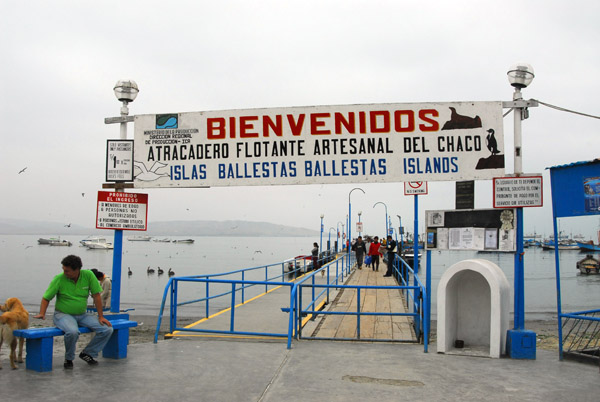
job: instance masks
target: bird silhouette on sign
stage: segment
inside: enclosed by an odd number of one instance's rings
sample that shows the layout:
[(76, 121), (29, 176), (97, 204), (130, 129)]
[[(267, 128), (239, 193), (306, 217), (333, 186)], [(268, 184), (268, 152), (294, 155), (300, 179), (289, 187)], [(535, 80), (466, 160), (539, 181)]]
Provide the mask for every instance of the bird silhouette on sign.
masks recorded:
[(495, 131), (492, 129), (488, 129), (487, 132), (489, 133), (486, 137), (486, 144), (489, 151), (494, 155), (498, 154), (500, 152), (498, 149), (497, 145), (497, 141), (494, 135)]
[(449, 107), (451, 113), (450, 120), (446, 121), (443, 126), (442, 130), (468, 129), (474, 128), (478, 128), (482, 127), (481, 118), (477, 115), (473, 117), (458, 114), (454, 107)]
[(17, 173), (20, 174), (24, 172), (26, 172), (24, 171), (28, 168), (26, 167), (24, 168)]
[(134, 166), (141, 171), (134, 177), (138, 180), (143, 181), (153, 181), (158, 179), (164, 176), (168, 177), (171, 176), (167, 173), (159, 173), (156, 171), (168, 165), (157, 161), (156, 160), (149, 170), (143, 162), (134, 161)]

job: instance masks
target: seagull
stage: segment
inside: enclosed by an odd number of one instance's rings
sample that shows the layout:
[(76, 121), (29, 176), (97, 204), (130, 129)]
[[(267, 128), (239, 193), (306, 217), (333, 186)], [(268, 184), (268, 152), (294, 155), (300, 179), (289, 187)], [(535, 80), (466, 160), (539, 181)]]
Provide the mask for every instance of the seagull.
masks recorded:
[(262, 253), (262, 251), (261, 250), (258, 250), (254, 251), (254, 253)]
[(17, 173), (20, 174), (24, 172), (26, 172), (24, 171), (28, 168), (26, 167), (24, 168)]
[(131, 272), (130, 267), (128, 267), (128, 276), (131, 276), (132, 274), (132, 270)]
[(86, 196), (85, 195), (85, 193), (81, 193), (82, 197)]
[(174, 276), (175, 274), (175, 272), (171, 270), (173, 269), (169, 268), (168, 272), (168, 276)]
[(155, 272), (155, 270), (151, 268), (149, 267), (151, 266), (148, 266), (147, 271), (148, 274), (151, 274)]
[(162, 275), (164, 272), (164, 270), (159, 267), (158, 267), (157, 271), (158, 275)]
[(68, 224), (63, 226), (65, 227), (69, 227), (70, 228), (71, 227), (71, 223)]

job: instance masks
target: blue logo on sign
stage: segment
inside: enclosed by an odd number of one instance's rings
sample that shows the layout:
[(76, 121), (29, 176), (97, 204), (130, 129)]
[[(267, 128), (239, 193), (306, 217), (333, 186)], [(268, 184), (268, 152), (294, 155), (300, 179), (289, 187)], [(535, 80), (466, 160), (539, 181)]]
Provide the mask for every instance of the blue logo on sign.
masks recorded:
[(178, 115), (176, 114), (162, 114), (160, 115), (156, 115), (156, 129), (174, 129), (178, 128)]

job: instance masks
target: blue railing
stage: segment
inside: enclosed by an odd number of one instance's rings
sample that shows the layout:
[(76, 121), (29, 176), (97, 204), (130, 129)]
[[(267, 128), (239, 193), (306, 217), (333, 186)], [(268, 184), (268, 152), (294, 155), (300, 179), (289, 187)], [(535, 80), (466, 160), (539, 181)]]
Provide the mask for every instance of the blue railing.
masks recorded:
[[(410, 316), (414, 318), (415, 328), (418, 339), (423, 332), (426, 352), (428, 341), (428, 321), (422, 318), (428, 316), (427, 303), (421, 302), (426, 295), (425, 288), (410, 266), (397, 256), (395, 261), (394, 273), (400, 286), (346, 286), (341, 284), (349, 274), (355, 259), (353, 254), (344, 253), (334, 260), (327, 262), (318, 269), (305, 273), (311, 267), (310, 258), (301, 258), (280, 263), (250, 268), (220, 274), (169, 278), (163, 296), (154, 341), (157, 342), (167, 297), (169, 301), (169, 327), (170, 333), (177, 331), (186, 332), (213, 333), (275, 337), (287, 337), (289, 349), (293, 337), (299, 338), (301, 330), (303, 316), (321, 314), (345, 314), (357, 316), (357, 333), (360, 334), (360, 317), (378, 315), (401, 316)], [(242, 304), (246, 302), (248, 289), (262, 289), (263, 285), (265, 294), (276, 287), (288, 287), (290, 296), (289, 301), (289, 309), (285, 309), (289, 315), (287, 332), (275, 333), (236, 330), (235, 321), (236, 317), (235, 310), (238, 302)], [(323, 312), (320, 308), (329, 302), (331, 289), (351, 288), (356, 289), (360, 306), (361, 289), (397, 289), (404, 293), (406, 299), (413, 312), (400, 313), (361, 312), (359, 307), (356, 312)], [(227, 298), (230, 306), (222, 305), (219, 313), (230, 309), (230, 321), (228, 329), (216, 330), (193, 328), (182, 328), (177, 326), (178, 307), (200, 303), (205, 303), (205, 318), (210, 317), (210, 304), (212, 300)], [(180, 295), (179, 288), (180, 283), (204, 283), (205, 291), (204, 297), (179, 302)], [(319, 273), (326, 277), (326, 284), (316, 283)], [(414, 276), (414, 286), (409, 284), (409, 274)], [(293, 275), (292, 281), (285, 281), (285, 275)], [(255, 280), (258, 275), (263, 277), (261, 270), (264, 270), (264, 280)], [(232, 276), (239, 276), (234, 279), (226, 279)], [(351, 258), (350, 264), (346, 261)]]
[[(166, 304), (169, 299), (169, 331), (220, 333), (279, 337), (292, 335), (284, 333), (244, 332), (235, 330), (235, 307), (238, 303), (244, 304), (248, 298), (248, 292), (251, 288), (257, 290), (249, 296), (254, 297), (261, 293), (257, 288), (264, 286), (264, 294), (277, 286), (292, 287), (295, 280), (312, 268), (312, 258), (303, 256), (280, 263), (266, 265), (219, 274), (179, 277), (170, 278), (165, 288), (161, 304), (154, 341), (156, 344)], [(177, 327), (178, 308), (183, 306), (204, 303), (204, 318), (210, 318), (211, 302), (216, 299), (221, 300), (229, 296), (229, 307), (222, 305), (216, 307), (224, 311), (231, 308), (231, 321), (229, 329), (220, 331), (204, 329), (184, 328)], [(203, 297), (180, 302), (180, 283), (194, 283), (204, 284), (205, 292)], [(318, 271), (329, 270), (332, 265), (339, 266), (346, 256), (337, 259), (326, 264)], [(338, 272), (336, 281), (343, 280), (347, 272)], [(292, 277), (292, 281), (285, 281), (286, 277)], [(323, 257), (323, 262), (332, 257)], [(265, 280), (256, 280), (260, 276)], [(233, 276), (238, 278), (232, 279), (226, 279)], [(325, 256), (333, 256), (331, 252)]]
[[(335, 338), (337, 340), (399, 341), (406, 342), (415, 340), (411, 339), (378, 339), (361, 337), (361, 316), (408, 316), (413, 318), (415, 334), (418, 342), (422, 337), (426, 353), (429, 341), (429, 320), (424, 318), (429, 316), (427, 303), (422, 303), (427, 295), (425, 287), (412, 268), (402, 259), (397, 254), (395, 257), (393, 275), (400, 286), (373, 286), (341, 285), (337, 283), (317, 284), (309, 276), (300, 280), (292, 287), (291, 303), (296, 300), (300, 308), (295, 317), (295, 323), (294, 332), (298, 337), (302, 337), (300, 319), (304, 316), (321, 314), (326, 315), (349, 315), (357, 317), (356, 326), (356, 338)], [(313, 297), (304, 308), (303, 306), (302, 287), (312, 287), (314, 295), (314, 289), (323, 289), (318, 295), (328, 292), (331, 288), (344, 289), (354, 289), (356, 293), (356, 311), (323, 311), (317, 308), (316, 302), (320, 299)], [(409, 307), (412, 307), (412, 312), (401, 313), (397, 312), (361, 312), (362, 296), (362, 291), (373, 289), (393, 289), (401, 291)], [(411, 286), (408, 281), (411, 273), (415, 283)], [(311, 339), (333, 339), (333, 338), (311, 337)], [(291, 347), (291, 339), (288, 343), (288, 348)], [(292, 331), (291, 322), (290, 323), (290, 332)]]

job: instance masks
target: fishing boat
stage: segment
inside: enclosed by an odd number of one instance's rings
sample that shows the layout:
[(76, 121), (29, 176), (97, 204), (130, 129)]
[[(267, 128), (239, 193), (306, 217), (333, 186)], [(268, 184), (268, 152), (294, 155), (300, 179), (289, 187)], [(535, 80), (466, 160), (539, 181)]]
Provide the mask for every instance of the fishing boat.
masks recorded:
[(592, 244), (594, 243), (590, 241), (589, 243), (585, 243), (577, 242), (577, 244), (582, 252), (600, 252), (600, 245), (598, 245)]
[(194, 244), (194, 240), (192, 239), (176, 239), (171, 241), (174, 243)]
[(127, 237), (128, 241), (150, 241), (152, 237), (150, 236), (142, 235), (138, 235), (136, 236)]
[(69, 247), (73, 244), (69, 241), (63, 240), (56, 240), (58, 241), (53, 241), (48, 244), (51, 246), (65, 246)]
[(576, 267), (582, 274), (596, 274), (600, 273), (600, 259), (595, 259), (592, 255), (588, 254), (585, 258), (577, 262)]
[[(558, 246), (558, 250), (562, 250), (567, 251), (569, 250), (574, 251), (579, 250), (579, 245), (575, 242), (563, 241), (559, 241)], [(547, 242), (543, 242), (541, 246), (543, 250), (554, 250), (556, 247), (554, 241), (549, 241)]]
[(299, 274), (305, 273), (311, 270), (313, 265), (312, 262), (312, 255), (300, 255), (293, 258), (288, 259), (284, 261), (284, 265), (289, 272), (296, 272)]
[(43, 245), (48, 245), (54, 242), (60, 241), (60, 238), (39, 238), (38, 240), (38, 244)]

